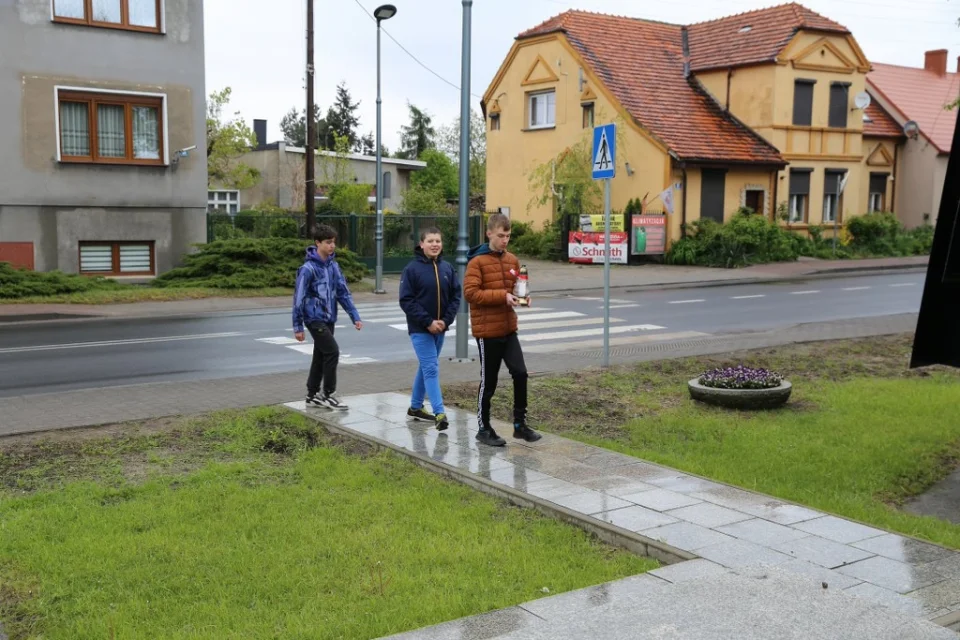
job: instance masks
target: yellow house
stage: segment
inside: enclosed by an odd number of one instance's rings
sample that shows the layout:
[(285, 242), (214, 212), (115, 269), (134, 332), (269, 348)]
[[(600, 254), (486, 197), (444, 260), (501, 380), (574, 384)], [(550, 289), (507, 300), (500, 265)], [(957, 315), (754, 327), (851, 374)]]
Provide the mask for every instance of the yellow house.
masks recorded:
[[(651, 209), (663, 210), (655, 196), (668, 188), (673, 189), (674, 214), (669, 217), (670, 239), (679, 238), (684, 224), (706, 217), (723, 222), (744, 205), (772, 219), (780, 213), (785, 224), (800, 229), (868, 211), (873, 173), (895, 175), (896, 143), (886, 118), (875, 132), (865, 131), (865, 116), (860, 99), (870, 66), (848, 29), (795, 3), (687, 26), (578, 11), (565, 12), (519, 35), (481, 102), (487, 122), (487, 206), (492, 210), (507, 208), (513, 218), (538, 223), (551, 219), (555, 207), (531, 202), (530, 173), (584, 139), (596, 123), (618, 121), (617, 173), (612, 183), (612, 208), (623, 209), (630, 199), (648, 197)], [(845, 176), (846, 185), (838, 206), (835, 189)], [(883, 185), (885, 202), (892, 202), (889, 179)], [(877, 119), (886, 115), (874, 105)]]

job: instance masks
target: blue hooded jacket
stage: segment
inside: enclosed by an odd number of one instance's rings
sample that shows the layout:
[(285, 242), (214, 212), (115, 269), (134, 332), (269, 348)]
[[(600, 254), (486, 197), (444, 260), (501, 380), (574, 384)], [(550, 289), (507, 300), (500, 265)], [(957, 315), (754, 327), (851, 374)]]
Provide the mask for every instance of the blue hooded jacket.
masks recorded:
[(335, 324), (337, 319), (337, 302), (341, 304), (354, 323), (360, 321), (360, 315), (354, 304), (345, 279), (333, 253), (326, 261), (318, 255), (315, 245), (306, 249), (306, 260), (297, 272), (292, 314), (293, 328), (295, 332), (304, 332), (304, 326), (316, 323)]
[(456, 271), (452, 265), (442, 259), (442, 254), (435, 260), (427, 257), (421, 248), (416, 247), (416, 258), (407, 265), (402, 273), (400, 285), (400, 305), (407, 317), (408, 333), (428, 333), (428, 327), (436, 320), (443, 320), (448, 331), (455, 320), (460, 305), (461, 295), (461, 288)]

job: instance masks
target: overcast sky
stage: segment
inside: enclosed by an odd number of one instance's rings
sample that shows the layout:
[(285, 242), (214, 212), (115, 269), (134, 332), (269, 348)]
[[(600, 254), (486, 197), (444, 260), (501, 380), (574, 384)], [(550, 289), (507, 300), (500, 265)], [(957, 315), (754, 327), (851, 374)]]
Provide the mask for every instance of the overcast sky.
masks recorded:
[[(279, 121), (290, 108), (305, 106), (305, 0), (205, 0), (206, 71), (207, 93), (229, 85), (234, 91), (229, 111), (239, 111), (244, 120), (267, 119), (269, 141), (281, 139)], [(423, 68), (384, 33), (382, 49), (383, 141), (392, 151), (398, 147), (400, 126), (407, 121), (407, 100), (429, 112), (438, 126), (450, 122), (459, 112), (459, 100), (462, 3), (458, 0), (391, 0), (399, 8), (396, 17), (382, 24), (387, 32), (430, 70)], [(749, 0), (676, 0), (653, 2), (638, 0), (475, 0), (473, 4), (471, 105), (479, 111), (479, 101), (518, 33), (570, 8), (689, 24), (780, 3)], [(948, 48), (950, 71), (955, 71), (960, 50), (960, 0), (807, 0), (802, 4), (850, 28), (870, 61), (921, 67), (925, 50)], [(369, 15), (380, 2), (376, 0), (315, 0), (316, 102), (325, 110), (331, 104), (337, 83), (345, 80), (355, 100), (360, 100), (361, 132), (375, 130), (376, 66), (376, 27)]]

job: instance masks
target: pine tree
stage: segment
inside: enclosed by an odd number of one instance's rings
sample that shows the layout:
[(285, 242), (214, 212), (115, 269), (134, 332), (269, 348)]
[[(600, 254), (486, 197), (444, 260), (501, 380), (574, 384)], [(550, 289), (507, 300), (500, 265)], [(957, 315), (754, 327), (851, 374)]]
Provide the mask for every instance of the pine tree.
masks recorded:
[(426, 149), (435, 148), (436, 131), (432, 125), (432, 118), (426, 111), (422, 110), (408, 102), (408, 106), (411, 124), (401, 127), (401, 150), (397, 152), (397, 157), (408, 159), (417, 159)]
[(353, 102), (345, 83), (341, 82), (337, 87), (337, 94), (333, 105), (328, 111), (325, 119), (329, 130), (325, 132), (321, 139), (324, 143), (323, 148), (331, 149), (334, 141), (334, 135), (345, 137), (348, 141), (351, 150), (362, 151), (362, 141), (357, 132), (360, 120), (356, 113), (361, 102)]

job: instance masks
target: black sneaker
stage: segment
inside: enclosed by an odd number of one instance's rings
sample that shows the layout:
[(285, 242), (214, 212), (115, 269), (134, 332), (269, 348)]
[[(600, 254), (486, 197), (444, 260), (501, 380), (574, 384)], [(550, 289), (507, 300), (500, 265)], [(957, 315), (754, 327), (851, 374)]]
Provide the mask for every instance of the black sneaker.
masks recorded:
[(415, 409), (409, 408), (407, 412), (407, 416), (416, 420), (419, 420), (433, 422), (435, 421), (435, 416), (427, 411), (423, 408)]
[(323, 402), (322, 397), (315, 394), (308, 394), (305, 399), (305, 403), (307, 407), (327, 407)]
[(543, 437), (524, 423), (516, 423), (514, 426), (514, 430), (513, 437), (517, 439), (522, 439), (528, 442), (536, 442)]
[(334, 410), (344, 411), (348, 409), (348, 406), (343, 403), (337, 398), (335, 394), (324, 394), (320, 399), (323, 406), (329, 409)]
[(439, 431), (445, 431), (449, 426), (449, 422), (446, 413), (438, 413), (435, 418), (436, 429)]
[(502, 438), (491, 428), (486, 428), (478, 431), (476, 438), (477, 441), (488, 446), (499, 447), (505, 446), (506, 441)]

